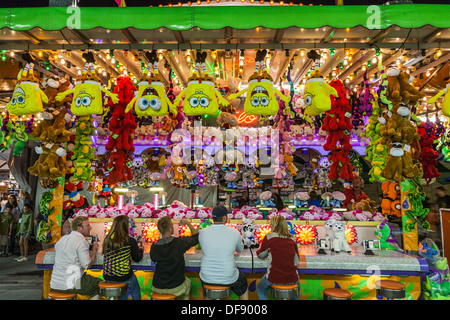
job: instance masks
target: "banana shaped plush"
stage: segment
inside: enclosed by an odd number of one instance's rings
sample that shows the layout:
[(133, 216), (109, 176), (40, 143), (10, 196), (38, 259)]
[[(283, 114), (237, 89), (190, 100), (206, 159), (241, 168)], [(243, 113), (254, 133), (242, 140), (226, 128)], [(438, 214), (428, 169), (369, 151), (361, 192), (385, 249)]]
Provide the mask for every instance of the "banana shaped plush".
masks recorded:
[(267, 51), (266, 49), (257, 51), (255, 60), (256, 62), (255, 72), (250, 77), (248, 81), (248, 88), (234, 94), (231, 94), (227, 99), (231, 100), (235, 99), (239, 96), (246, 92), (247, 92), (246, 98), (244, 104), (244, 112), (248, 115), (255, 115), (268, 116), (277, 114), (279, 109), (279, 105), (275, 95), (276, 93), (287, 105), (292, 97), (283, 95), (273, 84), (273, 79), (267, 71), (264, 61)]
[[(156, 53), (156, 49), (151, 52), (145, 52), (149, 62), (147, 67), (139, 81), (139, 88), (137, 97), (134, 97), (127, 106), (125, 113), (129, 112), (134, 106), (137, 116), (165, 116), (170, 111), (175, 114), (177, 114), (177, 112), (170, 100), (165, 93), (165, 89), (161, 78), (160, 77), (157, 64), (159, 60)], [(147, 76), (153, 65), (154, 75), (148, 79)]]
[(441, 90), (433, 97), (428, 101), (428, 104), (434, 104), (437, 100), (437, 99), (443, 95), (444, 95), (444, 98), (442, 102), (442, 109), (441, 107), (442, 112), (445, 116), (450, 117), (450, 92), (449, 94), (450, 88), (450, 81), (446, 84), (446, 88)]
[(333, 87), (328, 84), (320, 73), (319, 68), (319, 63), (320, 55), (316, 51), (312, 50), (307, 54), (309, 58), (315, 61), (314, 71), (311, 77), (306, 82), (303, 97), (306, 105), (305, 114), (311, 116), (315, 116), (327, 111), (331, 109), (331, 101), (330, 94), (338, 98), (338, 93)]
[(19, 82), (15, 87), (12, 98), (6, 106), (6, 110), (13, 114), (18, 116), (34, 114), (43, 112), (43, 102), (48, 104), (48, 98), (39, 86), (39, 80), (34, 76), (33, 67), (33, 63), (27, 63), (23, 70), (19, 73), (18, 78)]
[[(186, 89), (180, 92), (180, 93), (175, 100), (173, 105), (176, 107), (184, 96), (184, 112), (187, 116), (208, 115), (217, 115), (219, 111), (219, 103), (224, 106), (228, 106), (229, 102), (225, 100), (217, 88), (215, 88), (215, 83), (213, 78), (206, 74), (206, 70), (205, 61), (207, 56), (206, 52), (201, 53), (197, 51), (196, 62), (196, 66), (193, 75), (188, 80), (188, 85)], [(199, 75), (199, 67), (202, 66), (203, 76)]]
[[(82, 116), (95, 114), (99, 115), (103, 114), (103, 109), (102, 92), (104, 93), (112, 99), (113, 103), (117, 103), (119, 100), (117, 94), (111, 93), (101, 85), (101, 81), (96, 74), (92, 63), (87, 63), (81, 75), (77, 78), (76, 83), (74, 88), (57, 94), (56, 99), (57, 101), (61, 101), (68, 95), (73, 93), (74, 95), (72, 100), (71, 109), (72, 114), (76, 116)], [(87, 72), (90, 67), (90, 74)]]

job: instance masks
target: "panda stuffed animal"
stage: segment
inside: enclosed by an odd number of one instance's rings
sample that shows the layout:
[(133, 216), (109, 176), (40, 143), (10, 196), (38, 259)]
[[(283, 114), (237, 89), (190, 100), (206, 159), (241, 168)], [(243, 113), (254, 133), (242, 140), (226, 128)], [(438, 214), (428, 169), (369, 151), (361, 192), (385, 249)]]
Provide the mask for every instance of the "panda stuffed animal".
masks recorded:
[(257, 248), (260, 246), (259, 245), (256, 240), (255, 236), (258, 226), (252, 223), (254, 221), (253, 220), (243, 218), (243, 223), (241, 227), (241, 232), (243, 239), (244, 245), (244, 249), (250, 248)]
[(346, 222), (342, 221), (336, 221), (333, 226), (334, 239), (333, 240), (333, 248), (335, 252), (339, 252), (342, 250), (346, 252), (351, 252), (351, 249), (347, 241), (345, 233), (345, 228)]

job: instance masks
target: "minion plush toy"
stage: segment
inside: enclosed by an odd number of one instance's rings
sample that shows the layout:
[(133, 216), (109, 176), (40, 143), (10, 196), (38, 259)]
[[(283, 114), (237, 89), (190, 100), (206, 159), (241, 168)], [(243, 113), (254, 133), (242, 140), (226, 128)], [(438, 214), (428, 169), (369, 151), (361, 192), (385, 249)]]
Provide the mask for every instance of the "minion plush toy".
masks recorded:
[[(170, 111), (176, 115), (177, 112), (170, 100), (165, 93), (165, 89), (161, 78), (160, 77), (158, 69), (158, 58), (155, 49), (151, 52), (146, 52), (149, 63), (139, 81), (139, 89), (137, 97), (134, 97), (127, 106), (125, 111), (126, 113), (134, 107), (135, 111), (138, 116), (165, 116)], [(147, 77), (149, 70), (153, 65), (154, 75), (148, 79)]]
[(247, 93), (244, 105), (244, 112), (248, 115), (253, 115), (268, 116), (277, 114), (279, 107), (278, 101), (276, 100), (275, 93), (287, 104), (292, 97), (283, 95), (278, 89), (273, 86), (273, 79), (267, 71), (264, 60), (268, 50), (263, 50), (258, 50), (255, 57), (256, 65), (255, 72), (250, 77), (248, 81), (248, 88), (229, 96), (228, 99), (231, 100), (235, 99), (247, 91)]
[(305, 114), (311, 116), (315, 116), (327, 111), (331, 109), (331, 103), (330, 94), (335, 95), (333, 96), (338, 97), (338, 93), (333, 87), (328, 84), (320, 73), (319, 68), (319, 63), (320, 55), (316, 51), (312, 50), (307, 54), (309, 58), (314, 60), (314, 71), (312, 75), (306, 82), (304, 93), (303, 97), (306, 105)]
[[(207, 56), (207, 52), (197, 52), (196, 59), (196, 66), (193, 75), (188, 80), (188, 85), (186, 89), (180, 92), (174, 102), (174, 106), (176, 107), (184, 96), (184, 112), (186, 116), (211, 115), (216, 116), (219, 111), (219, 104), (226, 106), (230, 103), (225, 99), (223, 97), (219, 91), (215, 86), (214, 79), (208, 75), (206, 75), (206, 70), (205, 61)], [(202, 68), (203, 76), (200, 75), (199, 71), (200, 65)]]

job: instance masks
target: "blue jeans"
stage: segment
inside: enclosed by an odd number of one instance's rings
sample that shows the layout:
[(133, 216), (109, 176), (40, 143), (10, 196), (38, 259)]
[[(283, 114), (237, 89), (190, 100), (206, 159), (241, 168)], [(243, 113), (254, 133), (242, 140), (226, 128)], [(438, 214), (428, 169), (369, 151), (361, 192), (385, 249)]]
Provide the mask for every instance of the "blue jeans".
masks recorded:
[[(257, 288), (257, 293), (260, 300), (269, 300), (268, 293), (270, 289), (270, 285), (274, 284), (270, 282), (269, 282), (267, 278), (267, 275), (264, 275), (258, 283)], [(297, 284), (298, 284), (297, 296), (292, 299), (293, 300), (299, 300), (300, 292), (300, 284), (298, 280)]]
[[(141, 300), (141, 290), (136, 275), (133, 273), (132, 277), (128, 280), (126, 281), (127, 287), (127, 292), (124, 294), (118, 297), (118, 300), (127, 300), (128, 298), (128, 290), (129, 290), (132, 300)], [(112, 282), (118, 282), (116, 281), (109, 281)]]

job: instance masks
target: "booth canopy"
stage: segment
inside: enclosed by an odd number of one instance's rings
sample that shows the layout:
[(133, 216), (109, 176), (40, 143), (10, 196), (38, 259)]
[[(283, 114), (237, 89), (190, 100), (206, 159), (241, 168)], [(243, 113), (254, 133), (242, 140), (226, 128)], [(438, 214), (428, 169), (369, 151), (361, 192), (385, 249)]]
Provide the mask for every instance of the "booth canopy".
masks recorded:
[(72, 26), (77, 29), (88, 30), (98, 27), (109, 29), (122, 29), (131, 27), (143, 30), (150, 30), (164, 27), (171, 30), (186, 31), (196, 27), (208, 30), (221, 29), (227, 27), (231, 27), (235, 29), (249, 29), (259, 27), (278, 29), (293, 27), (306, 28), (318, 28), (326, 26), (337, 28), (352, 28), (358, 26), (363, 26), (369, 29), (385, 29), (391, 26), (397, 26), (401, 28), (420, 28), (427, 25), (439, 28), (450, 28), (450, 5), (410, 4), (412, 5), (332, 6), (207, 6), (171, 7), (151, 7), (97, 8), (88, 7), (84, 8), (61, 7), (17, 8), (0, 9), (0, 28), (9, 28), (16, 31), (29, 30), (36, 27), (46, 30), (60, 30), (72, 23), (75, 15), (79, 13), (79, 24)]

